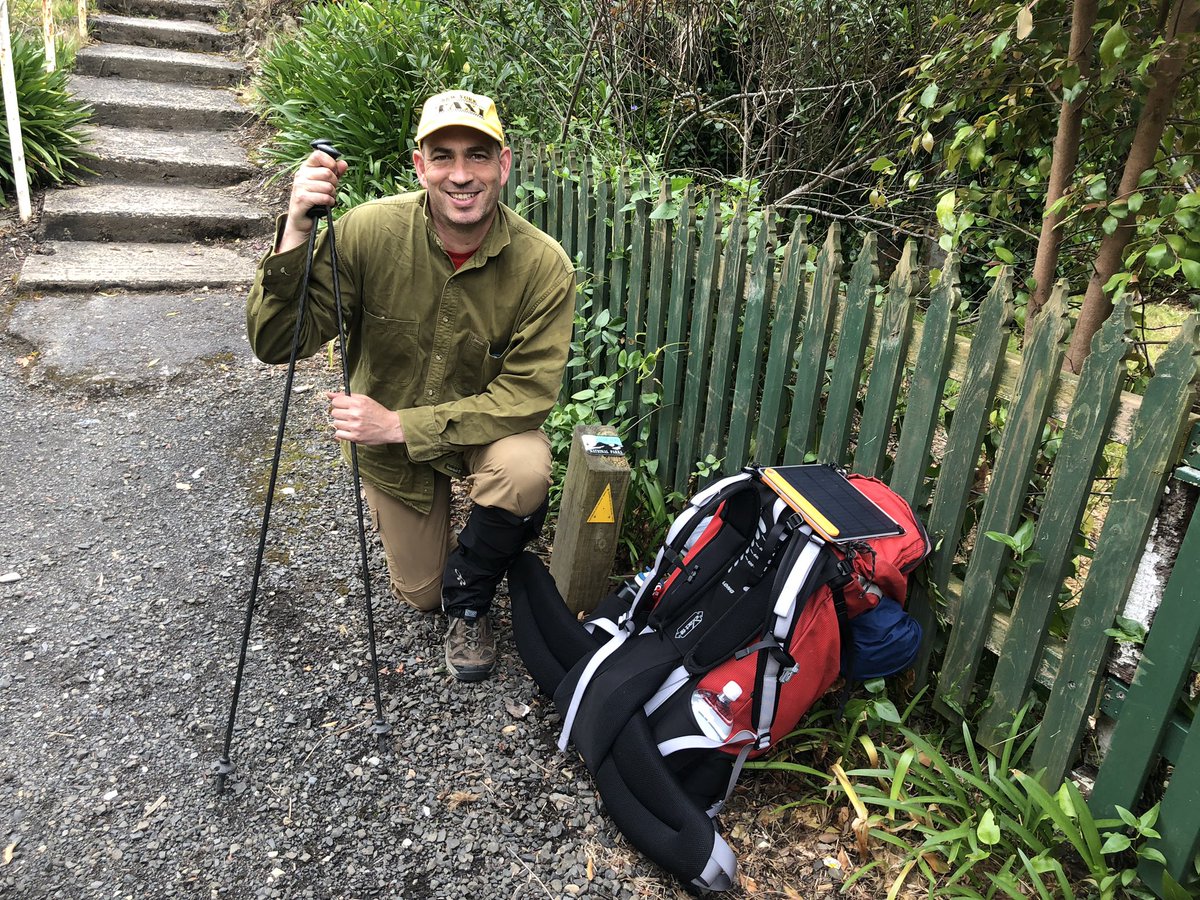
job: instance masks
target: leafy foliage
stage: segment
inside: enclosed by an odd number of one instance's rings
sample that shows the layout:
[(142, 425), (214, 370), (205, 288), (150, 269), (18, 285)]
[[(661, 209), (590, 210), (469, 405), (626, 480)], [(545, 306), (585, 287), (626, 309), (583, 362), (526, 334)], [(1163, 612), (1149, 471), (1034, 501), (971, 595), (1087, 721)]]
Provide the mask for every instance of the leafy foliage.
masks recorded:
[[(655, 473), (656, 461), (642, 459), (634, 452), (648, 438), (637, 412), (639, 407), (655, 408), (659, 401), (653, 376), (660, 352), (620, 345), (625, 322), (603, 310), (593, 316), (590, 297), (579, 303), (575, 316), (575, 334), (567, 367), (568, 392), (553, 408), (544, 427), (551, 441), (552, 459), (551, 515), (557, 515), (575, 427), (579, 425), (610, 425), (616, 429), (632, 461), (631, 482), (623, 519), (622, 539), (632, 562), (637, 562), (643, 549), (659, 544), (681, 497), (666, 494)], [(631, 380), (638, 390), (632, 394), (624, 386)], [(590, 289), (586, 283), (579, 287), (585, 295)]]
[[(1135, 288), (1182, 300), (1200, 286), (1200, 204), (1192, 175), (1200, 129), (1200, 96), (1195, 89), (1195, 65), (1180, 90), (1153, 167), (1144, 172), (1134, 195), (1114, 197), (1154, 63), (1162, 52), (1160, 3), (1101, 2), (1088, 67), (1068, 63), (1066, 41), (1073, 6), (1066, 0), (1026, 4), (971, 1), (936, 20), (937, 48), (913, 67), (898, 110), (899, 124), (890, 153), (877, 159), (874, 203), (894, 216), (933, 207), (942, 230), (942, 249), (958, 248), (974, 258), (1019, 265), (1028, 272), (1036, 250), (1060, 105), (1064, 100), (1084, 103), (1079, 159), (1068, 193), (1055, 207), (1065, 215), (1064, 273), (1078, 290), (1086, 285), (1097, 242), (1121, 223), (1134, 222), (1138, 231), (1125, 256), (1126, 269), (1108, 285), (1110, 292)], [(1200, 44), (1191, 42), (1194, 64)], [(1017, 298), (1020, 307), (1028, 294), (1023, 290)]]
[[(261, 71), (254, 81), (255, 99), (264, 117), (277, 132), (262, 152), (267, 160), (294, 168), (310, 153), (310, 141), (319, 136), (333, 141), (350, 165), (340, 189), (342, 209), (368, 199), (418, 187), (410, 160), (416, 126), (424, 99), (442, 89), (459, 88), (487, 93), (500, 103), (510, 141), (521, 138), (533, 127), (543, 134), (549, 110), (520, 63), (530, 64), (532, 47), (540, 53), (551, 47), (544, 33), (515, 60), (501, 55), (494, 45), (494, 34), (511, 34), (510, 18), (530, 9), (526, 6), (509, 10), (497, 3), (472, 7), (470, 19), (451, 4), (425, 3), (418, 0), (387, 0), (380, 2), (309, 4), (296, 34), (280, 36), (264, 54)], [(531, 127), (527, 115), (540, 110), (541, 116)], [(544, 84), (555, 83), (553, 69)]]
[[(40, 35), (35, 39), (15, 31), (12, 35), (12, 56), (24, 152), (31, 188), (74, 182), (87, 171), (86, 162), (90, 155), (85, 148), (84, 127), (91, 117), (88, 108), (71, 96), (67, 88), (68, 72), (61, 67), (48, 74), (44, 69), (44, 58)], [(0, 183), (6, 192), (14, 188), (13, 165), (6, 121), (0, 121)]]
[[(1137, 814), (1118, 807), (1119, 819), (1095, 819), (1073, 781), (1051, 793), (1020, 767), (1037, 737), (1037, 728), (1027, 729), (1019, 716), (997, 754), (978, 752), (965, 722), (960, 733), (929, 738), (905, 723), (925, 713), (916, 697), (902, 713), (896, 710), (881, 682), (868, 686), (868, 698), (852, 700), (844, 720), (823, 711), (788, 739), (784, 756), (746, 766), (804, 777), (812, 789), (843, 797), (852, 810), (852, 827), (864, 865), (849, 875), (843, 889), (859, 881), (874, 879), (879, 896), (895, 897), (919, 877), (927, 883), (922, 897), (1154, 897), (1137, 879), (1137, 864), (1144, 859), (1162, 862), (1162, 855), (1146, 843), (1156, 837), (1157, 805)], [(796, 759), (833, 754), (826, 771)], [(925, 732), (943, 720), (922, 718)], [(869, 725), (873, 737), (862, 732)]]
[(341, 186), (342, 207), (350, 207), (363, 200), (416, 185), (406, 157), (423, 97), (430, 93), (453, 61), (449, 50), (431, 54), (429, 37), (423, 33), (419, 2), (390, 2), (386, 3), (314, 4), (307, 6), (303, 26), (293, 38), (279, 41), (264, 55), (261, 73), (255, 82), (256, 96), (266, 119), (278, 132), (262, 154), (274, 162), (297, 164), (310, 154), (310, 141), (318, 136), (330, 139), (351, 165)]

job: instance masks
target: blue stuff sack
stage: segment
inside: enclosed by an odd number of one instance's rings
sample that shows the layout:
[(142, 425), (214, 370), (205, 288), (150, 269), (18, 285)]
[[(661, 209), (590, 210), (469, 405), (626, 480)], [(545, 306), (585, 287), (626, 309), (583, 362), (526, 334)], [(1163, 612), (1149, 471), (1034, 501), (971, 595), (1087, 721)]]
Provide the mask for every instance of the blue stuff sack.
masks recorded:
[(848, 668), (841, 673), (851, 681), (861, 681), (890, 676), (911, 667), (921, 645), (922, 631), (918, 622), (907, 613), (898, 601), (884, 595), (875, 607), (857, 616), (849, 622), (853, 649)]

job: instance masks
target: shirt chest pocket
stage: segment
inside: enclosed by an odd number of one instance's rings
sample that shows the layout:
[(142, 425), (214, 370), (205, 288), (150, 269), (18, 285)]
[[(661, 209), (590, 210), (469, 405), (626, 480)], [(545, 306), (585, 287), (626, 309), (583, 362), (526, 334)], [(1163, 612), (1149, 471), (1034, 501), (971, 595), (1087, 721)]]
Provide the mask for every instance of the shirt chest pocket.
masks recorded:
[(461, 396), (469, 396), (482, 393), (494, 379), (499, 375), (503, 365), (503, 356), (493, 355), (493, 349), (489, 342), (472, 333), (467, 332), (463, 337), (459, 345), (459, 352), (453, 380), (454, 386)]
[(414, 320), (400, 320), (375, 315), (368, 310), (364, 310), (362, 338), (364, 348), (363, 363), (372, 383), (388, 385), (393, 388), (400, 388), (412, 383), (420, 365), (418, 340), (419, 334), (419, 323)]

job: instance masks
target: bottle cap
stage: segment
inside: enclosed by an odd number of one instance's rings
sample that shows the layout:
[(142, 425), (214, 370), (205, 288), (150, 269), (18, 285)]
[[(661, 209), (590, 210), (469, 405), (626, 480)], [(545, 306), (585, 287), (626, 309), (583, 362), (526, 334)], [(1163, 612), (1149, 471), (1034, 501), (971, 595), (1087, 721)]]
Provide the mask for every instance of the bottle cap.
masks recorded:
[(735, 681), (729, 681), (723, 688), (722, 693), (730, 702), (735, 701), (742, 695), (743, 690), (740, 684)]

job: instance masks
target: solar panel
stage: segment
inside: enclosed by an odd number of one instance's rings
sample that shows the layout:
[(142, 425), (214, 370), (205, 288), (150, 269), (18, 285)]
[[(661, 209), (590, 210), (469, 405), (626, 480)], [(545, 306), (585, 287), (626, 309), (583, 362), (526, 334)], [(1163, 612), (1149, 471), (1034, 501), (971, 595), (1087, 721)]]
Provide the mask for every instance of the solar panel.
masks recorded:
[(858, 489), (838, 470), (830, 465), (815, 464), (765, 468), (762, 473), (764, 482), (805, 519), (818, 535), (831, 542), (842, 543), (903, 534), (903, 528)]

